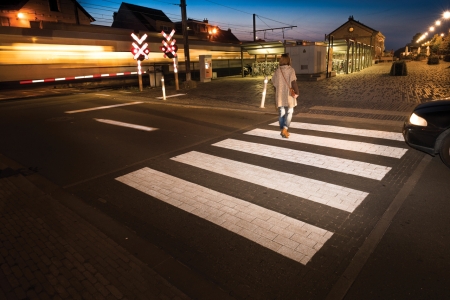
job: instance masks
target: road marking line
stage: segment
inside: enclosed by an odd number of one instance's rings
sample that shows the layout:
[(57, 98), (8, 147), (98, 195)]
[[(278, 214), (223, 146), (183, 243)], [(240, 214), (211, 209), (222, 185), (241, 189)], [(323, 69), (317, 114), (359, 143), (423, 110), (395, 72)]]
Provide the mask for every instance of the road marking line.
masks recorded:
[(334, 233), (254, 204), (207, 188), (172, 176), (149, 168), (144, 168), (116, 178), (120, 182), (187, 212), (207, 220), (241, 236), (246, 238), (282, 255), (305, 265)]
[(340, 186), (317, 180), (278, 171), (214, 156), (194, 151), (171, 158), (173, 160), (213, 172), (269, 188), (326, 205), (349, 212), (353, 212), (366, 197), (368, 193)]
[(94, 95), (101, 96), (111, 96), (108, 94), (96, 94)]
[(277, 159), (281, 159), (295, 163), (312, 166), (344, 173), (360, 176), (377, 180), (382, 180), (385, 175), (391, 170), (391, 167), (384, 166), (346, 159), (318, 154), (302, 151), (279, 147), (256, 143), (252, 143), (233, 139), (227, 139), (212, 145), (215, 146), (230, 149)]
[(140, 125), (138, 125), (127, 123), (112, 120), (104, 119), (93, 119), (99, 122), (125, 127), (141, 130), (146, 131), (154, 131), (159, 129)]
[[(288, 139), (283, 139), (285, 141), (302, 143), (315, 145), (339, 149), (359, 152), (395, 158), (401, 158), (406, 153), (407, 149), (380, 145), (362, 142), (351, 141), (329, 138), (305, 135), (291, 133)], [(259, 129), (255, 129), (245, 133), (245, 134), (276, 139), (282, 139), (280, 135), (278, 131)]]
[[(185, 94), (175, 94), (173, 95), (169, 95), (165, 97), (167, 98), (168, 98), (180, 96), (187, 95)], [(163, 99), (164, 97), (156, 97), (156, 99)]]
[[(289, 127), (292, 128), (311, 130), (318, 131), (336, 133), (352, 135), (377, 138), (394, 140), (399, 141), (404, 141), (403, 135), (401, 133), (373, 130), (361, 129), (344, 127), (327, 125), (323, 125), (307, 123), (295, 122), (291, 122)], [(279, 126), (278, 121), (269, 125)]]
[(64, 112), (70, 114), (75, 113), (84, 112), (98, 110), (112, 108), (124, 106), (140, 104), (144, 102), (130, 102), (132, 103), (127, 103), (114, 105), (104, 106), (92, 108), (86, 109), (77, 110), (69, 111)]

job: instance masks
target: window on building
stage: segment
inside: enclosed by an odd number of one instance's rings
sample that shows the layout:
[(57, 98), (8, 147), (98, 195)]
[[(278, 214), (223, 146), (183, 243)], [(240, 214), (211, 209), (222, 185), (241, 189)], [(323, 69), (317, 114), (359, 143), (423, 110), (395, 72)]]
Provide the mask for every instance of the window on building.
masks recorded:
[(1, 26), (10, 26), (10, 23), (9, 18), (5, 17), (0, 17)]
[(49, 3), (50, 11), (56, 12), (60, 12), (58, 0), (49, 0)]

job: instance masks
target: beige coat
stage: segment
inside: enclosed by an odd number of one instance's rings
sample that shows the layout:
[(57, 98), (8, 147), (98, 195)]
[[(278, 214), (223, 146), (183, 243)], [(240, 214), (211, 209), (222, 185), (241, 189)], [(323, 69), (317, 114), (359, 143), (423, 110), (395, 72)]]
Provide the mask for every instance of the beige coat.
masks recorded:
[(277, 107), (283, 106), (288, 107), (294, 107), (298, 104), (296, 98), (289, 96), (289, 90), (290, 86), (288, 84), (290, 83), (292, 87), (295, 91), (298, 96), (299, 90), (296, 81), (297, 79), (295, 71), (291, 66), (287, 65), (282, 65), (277, 68), (273, 75), (271, 80), (273, 85), (275, 89), (275, 100)]

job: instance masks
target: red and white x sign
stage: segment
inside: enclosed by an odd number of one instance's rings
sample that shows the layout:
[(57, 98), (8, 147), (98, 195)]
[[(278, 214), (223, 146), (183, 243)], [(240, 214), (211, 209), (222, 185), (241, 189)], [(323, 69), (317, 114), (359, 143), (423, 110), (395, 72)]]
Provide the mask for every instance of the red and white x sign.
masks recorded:
[(145, 34), (140, 38), (133, 33), (131, 34), (132, 38), (137, 42), (133, 42), (132, 44), (133, 48), (132, 49), (133, 59), (142, 61), (140, 60), (148, 59), (148, 55), (150, 51), (148, 48), (148, 44), (143, 42), (147, 39), (147, 34)]

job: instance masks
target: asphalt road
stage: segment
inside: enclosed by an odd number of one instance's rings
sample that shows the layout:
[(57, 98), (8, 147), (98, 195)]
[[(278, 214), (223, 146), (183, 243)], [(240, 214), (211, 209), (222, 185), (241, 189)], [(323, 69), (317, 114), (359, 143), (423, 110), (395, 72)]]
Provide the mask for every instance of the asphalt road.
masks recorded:
[[(0, 103), (0, 153), (28, 167), (29, 172), (36, 172), (93, 208), (106, 214), (133, 231), (140, 237), (156, 245), (196, 272), (206, 277), (232, 297), (240, 299), (322, 299), (326, 298), (365, 299), (409, 299), (442, 298), (449, 296), (447, 271), (450, 263), (447, 220), (450, 171), (440, 161), (408, 148), (403, 141), (387, 139), (385, 133), (378, 136), (357, 135), (356, 130), (379, 130), (399, 133), (401, 129), (386, 122), (368, 122), (363, 119), (349, 121), (345, 118), (320, 118), (297, 114), (292, 121), (315, 125), (340, 126), (336, 132), (322, 131), (316, 127), (292, 127), (290, 140), (282, 140), (273, 124), (278, 119), (273, 114), (181, 106), (163, 106), (140, 99), (124, 99), (106, 91)], [(284, 230), (289, 226), (278, 219), (254, 225), (247, 214), (239, 223), (244, 229), (236, 230), (213, 218), (195, 214), (195, 210), (165, 201), (163, 195), (168, 191), (188, 197), (191, 183), (196, 184), (195, 189), (207, 188), (211, 215), (216, 214), (214, 199), (228, 196), (259, 207), (267, 214), (280, 214), (287, 219), (306, 223), (311, 232), (323, 234), (312, 241), (316, 245), (304, 250), (312, 240), (305, 241)], [(357, 174), (346, 167), (331, 167), (331, 157), (376, 165), (385, 172), (377, 178), (364, 172)], [(332, 201), (336, 190), (326, 190), (330, 200), (319, 200), (316, 191), (331, 186), (343, 189), (354, 202), (344, 207)], [(141, 180), (131, 185), (129, 180), (137, 171), (148, 175), (151, 186), (140, 186)], [(125, 246), (126, 242), (119, 235), (104, 228), (108, 235)], [(144, 248), (132, 250), (135, 257), (145, 260), (146, 254)], [(146, 174), (149, 170), (162, 174), (160, 183), (152, 179), (160, 176)], [(314, 155), (309, 162), (294, 160), (304, 158), (308, 152)], [(303, 249), (306, 256), (288, 251), (298, 247)], [(277, 243), (263, 242), (263, 237), (276, 237)], [(308, 195), (298, 192), (317, 184)], [(198, 198), (192, 197), (190, 205), (199, 206)], [(245, 209), (238, 205), (238, 214), (244, 215)], [(280, 148), (293, 151), (283, 155)]]

